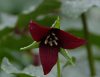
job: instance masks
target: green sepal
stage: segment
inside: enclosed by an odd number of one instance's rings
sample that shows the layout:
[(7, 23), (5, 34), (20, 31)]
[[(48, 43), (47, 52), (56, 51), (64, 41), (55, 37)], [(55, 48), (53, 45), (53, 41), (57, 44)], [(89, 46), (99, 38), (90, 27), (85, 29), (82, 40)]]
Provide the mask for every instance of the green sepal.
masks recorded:
[[(73, 64), (69, 61), (68, 61), (64, 64), (63, 68), (64, 68), (69, 65), (71, 65)], [(72, 61), (75, 65), (76, 59), (76, 58), (72, 56)]]
[(56, 20), (52, 26), (54, 28), (60, 29), (60, 20), (59, 15)]
[(38, 48), (39, 46), (39, 42), (34, 41), (33, 43), (25, 47), (19, 49), (22, 51), (27, 50), (34, 48)]
[(70, 64), (74, 65), (73, 58), (73, 57), (69, 55), (68, 51), (65, 49), (61, 48), (60, 51), (60, 52), (67, 60), (68, 58), (68, 62), (70, 62)]

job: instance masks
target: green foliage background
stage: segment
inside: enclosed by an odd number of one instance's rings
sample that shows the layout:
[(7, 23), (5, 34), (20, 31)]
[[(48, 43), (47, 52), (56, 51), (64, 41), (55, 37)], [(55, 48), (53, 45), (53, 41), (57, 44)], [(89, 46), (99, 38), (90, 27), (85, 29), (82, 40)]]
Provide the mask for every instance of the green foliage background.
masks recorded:
[[(73, 11), (71, 11), (71, 9), (73, 10), (73, 7), (71, 7), (72, 4), (69, 5), (65, 4), (67, 0), (29, 0), (0, 0), (0, 64), (2, 63), (2, 59), (5, 57), (6, 57), (16, 66), (20, 69), (22, 69), (26, 67), (28, 65), (32, 64), (32, 57), (29, 53), (31, 52), (24, 52), (19, 50), (20, 48), (28, 45), (32, 43), (33, 42), (32, 38), (29, 33), (28, 26), (30, 20), (33, 20), (44, 26), (51, 26), (58, 16), (60, 16), (61, 20), (61, 29), (63, 29), (77, 36), (82, 37), (84, 38), (84, 34), (82, 25), (81, 21), (80, 16), (81, 13), (86, 12), (88, 24), (90, 35), (90, 41), (93, 47), (94, 53), (95, 62), (96, 61), (98, 61), (100, 65), (100, 62), (100, 24), (100, 10), (99, 5), (100, 7), (100, 1), (96, 2), (95, 0), (93, 5), (92, 1), (91, 3), (85, 2), (84, 3), (86, 7), (78, 5), (79, 3), (76, 4), (77, 7), (73, 6), (79, 10), (77, 12)], [(1, 69), (0, 70), (0, 77), (31, 77), (29, 76), (24, 74), (20, 74), (14, 75), (16, 74), (10, 75), (10, 74), (6, 76), (5, 72)], [(82, 52), (84, 51), (85, 53), (85, 48), (83, 47), (81, 48), (84, 48)], [(99, 50), (95, 50), (94, 46), (98, 49)], [(81, 0), (78, 0), (78, 2), (81, 2)], [(77, 52), (76, 53), (80, 55), (82, 55)], [(81, 49), (77, 51), (80, 51), (81, 53)], [(72, 55), (76, 52), (72, 53)], [(83, 7), (84, 9), (81, 8)], [(85, 1), (87, 0), (83, 0)], [(31, 7), (31, 11), (30, 9)], [(84, 10), (85, 8), (85, 12)], [(80, 58), (79, 56), (78, 58)], [(63, 77), (65, 77), (64, 75)], [(85, 55), (86, 57), (86, 54)], [(99, 75), (100, 77), (100, 74)]]

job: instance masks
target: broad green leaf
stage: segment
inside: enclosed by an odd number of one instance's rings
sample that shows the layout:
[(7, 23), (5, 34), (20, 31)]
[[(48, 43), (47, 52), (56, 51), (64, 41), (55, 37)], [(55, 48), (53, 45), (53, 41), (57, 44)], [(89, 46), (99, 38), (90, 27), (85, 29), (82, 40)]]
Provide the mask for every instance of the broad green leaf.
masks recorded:
[[(19, 27), (28, 26), (28, 25), (30, 21), (30, 20), (34, 19), (32, 20), (37, 21), (41, 23), (42, 23), (42, 25), (50, 26), (49, 25), (51, 26), (54, 21), (52, 20), (50, 20), (56, 17), (52, 14), (55, 14), (56, 10), (58, 10), (59, 9), (61, 4), (59, 0), (44, 0), (36, 10), (28, 14), (19, 15), (19, 18), (17, 24)], [(45, 17), (46, 18), (41, 21), (37, 20), (39, 16), (43, 15)], [(54, 20), (55, 20), (56, 19), (54, 19)], [(44, 22), (46, 23), (43, 23)]]
[(38, 77), (43, 75), (43, 73), (42, 68), (38, 67), (34, 67), (33, 65), (29, 65), (29, 66), (22, 70), (21, 70), (17, 68), (12, 64), (11, 64), (7, 58), (5, 57), (2, 61), (1, 67), (3, 71), (4, 71), (9, 74), (13, 74), (22, 75), (22, 74), (31, 76), (31, 77), (35, 76)]
[(38, 7), (36, 6), (40, 6), (38, 5), (44, 0), (0, 0), (0, 11), (3, 12), (15, 14), (24, 13), (22, 12), (27, 13), (33, 11)]
[(0, 70), (0, 77), (15, 77), (15, 75), (5, 73), (4, 71)]
[[(40, 24), (44, 26), (48, 26), (48, 27), (51, 27), (51, 25), (54, 23), (55, 20), (56, 20), (57, 16), (54, 16), (54, 15), (40, 15), (36, 17), (36, 21)], [(43, 16), (41, 17), (41, 16)], [(42, 18), (43, 17), (43, 18)]]
[(86, 12), (91, 8), (94, 6), (96, 6), (100, 7), (100, 0), (61, 0), (62, 4), (61, 11), (62, 9), (62, 13), (69, 17), (77, 17), (81, 15), (82, 13)]
[(6, 57), (2, 60), (1, 69), (3, 69), (5, 72), (10, 74), (11, 73), (19, 73), (20, 71), (12, 65)]
[[(1, 49), (5, 48), (9, 50), (18, 51), (20, 50), (20, 47), (23, 47), (31, 43), (32, 41), (32, 40), (29, 36), (23, 35), (9, 34), (8, 35), (4, 36), (6, 37), (0, 38), (0, 49), (3, 48)], [(2, 50), (1, 52), (3, 52)]]
[(6, 28), (8, 27), (4, 28), (3, 30), (0, 30), (0, 39), (4, 36), (5, 36), (12, 32), (14, 30), (11, 28)]
[(37, 76), (32, 76), (24, 74), (16, 74), (15, 73), (16, 77), (35, 77)]
[(94, 58), (95, 60), (100, 61), (100, 56), (94, 56)]
[[(21, 70), (17, 68), (11, 63), (9, 61), (7, 58), (4, 58), (2, 61), (1, 67), (3, 71), (4, 70), (6, 73), (10, 74), (14, 74), (20, 77), (22, 74), (22, 77), (24, 76), (26, 77), (30, 76), (28, 77), (44, 77), (43, 72), (43, 70), (41, 66), (37, 67), (32, 65), (30, 65)], [(54, 69), (51, 71), (52, 72), (48, 74), (47, 77), (56, 77), (56, 73), (55, 70), (57, 69)], [(54, 66), (54, 68), (55, 68), (55, 67)]]
[[(33, 43), (33, 41), (27, 33), (27, 35), (23, 34), (24, 35), (20, 35), (13, 33), (12, 34), (12, 29), (10, 32), (9, 29), (6, 33), (6, 31), (2, 31), (0, 35), (1, 36), (0, 41), (0, 64), (2, 59), (4, 56), (5, 56), (9, 58), (9, 59), (14, 61), (20, 64), (20, 62), (23, 66), (23, 61), (22, 63), (20, 58), (18, 58), (19, 55), (20, 57), (23, 52), (21, 53), (22, 52), (19, 53), (21, 47), (23, 47), (29, 45), (32, 41)], [(2, 34), (3, 32), (4, 34), (5, 35)]]

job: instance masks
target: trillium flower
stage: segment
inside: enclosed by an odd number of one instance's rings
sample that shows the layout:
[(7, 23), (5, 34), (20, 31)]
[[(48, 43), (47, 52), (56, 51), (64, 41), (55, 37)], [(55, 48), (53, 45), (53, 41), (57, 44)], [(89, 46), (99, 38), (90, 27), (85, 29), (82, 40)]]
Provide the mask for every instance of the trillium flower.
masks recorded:
[(74, 36), (73, 35), (66, 32), (62, 30), (55, 28), (52, 27), (52, 28), (42, 26), (32, 21), (31, 21), (29, 25), (30, 32), (32, 36), (33, 40), (36, 40), (34, 41), (40, 42), (39, 45), (39, 50), (40, 60), (43, 68), (44, 74), (44, 75), (48, 74), (56, 63), (58, 58), (58, 54), (60, 50), (60, 48), (69, 49), (77, 48), (78, 47), (86, 43), (85, 40)]

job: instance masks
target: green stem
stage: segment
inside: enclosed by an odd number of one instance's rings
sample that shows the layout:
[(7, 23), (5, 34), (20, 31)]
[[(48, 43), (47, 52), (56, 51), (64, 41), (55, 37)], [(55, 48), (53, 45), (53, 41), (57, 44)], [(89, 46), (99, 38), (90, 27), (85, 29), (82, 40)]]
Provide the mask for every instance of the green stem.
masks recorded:
[(38, 48), (39, 44), (39, 42), (38, 44), (35, 40), (33, 43), (25, 47), (19, 49), (22, 50), (28, 50), (34, 48)]
[(73, 65), (74, 65), (73, 60), (71, 55), (70, 57), (70, 55), (66, 49), (61, 48), (60, 53), (67, 59), (68, 59), (69, 62)]
[(94, 77), (96, 73), (95, 70), (94, 60), (92, 51), (91, 46), (89, 39), (89, 35), (88, 26), (86, 19), (85, 13), (84, 12), (81, 16), (82, 21), (84, 30), (84, 36), (87, 41), (86, 47), (87, 51), (88, 59), (90, 68), (91, 76), (92, 77)]
[(59, 58), (58, 57), (57, 66), (57, 73), (58, 77), (62, 77), (61, 76), (60, 64)]

